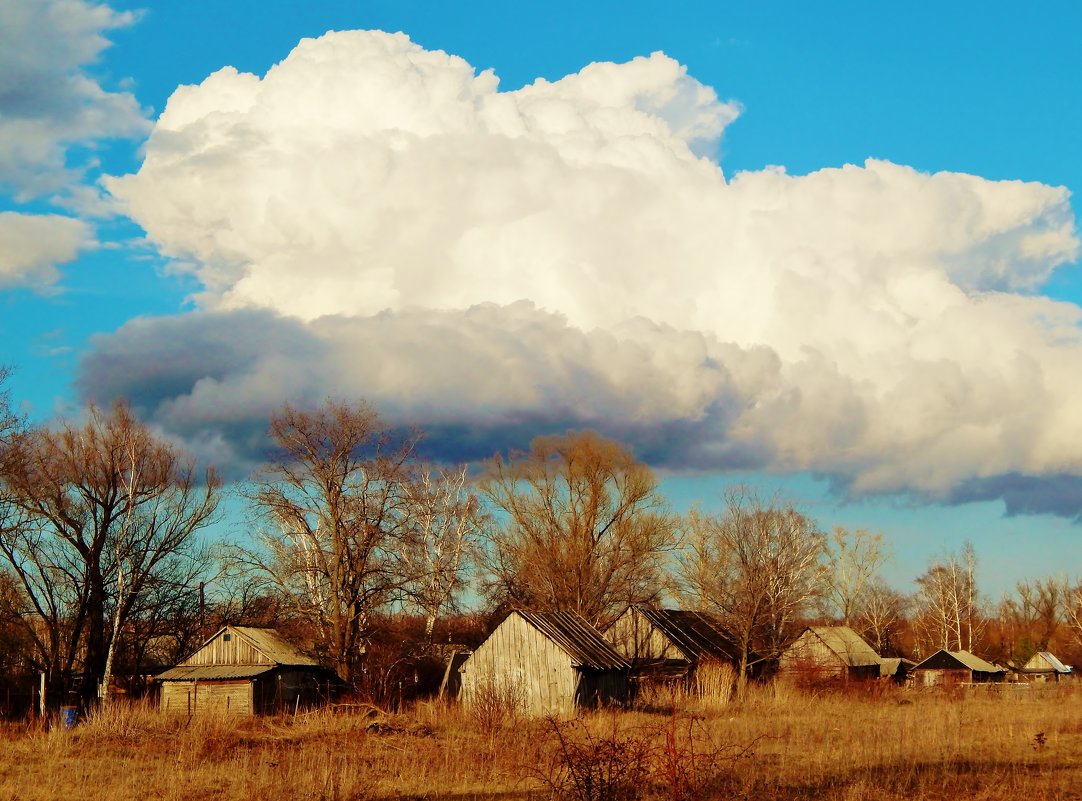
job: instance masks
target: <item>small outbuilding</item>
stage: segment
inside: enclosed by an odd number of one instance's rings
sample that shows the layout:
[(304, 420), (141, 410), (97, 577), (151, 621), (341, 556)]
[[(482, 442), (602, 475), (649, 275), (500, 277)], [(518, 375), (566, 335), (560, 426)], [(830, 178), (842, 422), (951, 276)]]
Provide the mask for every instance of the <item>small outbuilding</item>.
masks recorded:
[(333, 672), (321, 668), (315, 660), (303, 654), (274, 629), (236, 626), (225, 626), (204, 643), (198, 650), (175, 667), (156, 676), (161, 685), (160, 702), (163, 711), (189, 714), (219, 712), (240, 715), (266, 714), (315, 706), (326, 699), (338, 684)]
[(1056, 682), (1072, 678), (1073, 673), (1072, 668), (1064, 664), (1051, 652), (1039, 652), (1031, 657), (1021, 669), (1020, 676), (1026, 680), (1036, 682)]
[[(883, 660), (875, 650), (849, 626), (810, 626), (780, 656), (778, 666), (779, 676), (813, 682), (834, 680), (873, 679), (880, 677), (883, 669)], [(899, 668), (899, 664), (892, 665), (895, 669)]]
[[(726, 630), (717, 616), (701, 611), (653, 608), (645, 606), (631, 606), (605, 631), (604, 636), (632, 665), (631, 676), (634, 690), (651, 684), (692, 683), (701, 665), (727, 665), (739, 671), (740, 650), (731, 634)], [(751, 660), (758, 662), (758, 657), (753, 655)]]
[(1003, 669), (967, 651), (948, 651), (941, 649), (913, 667), (909, 674), (912, 684), (919, 688), (946, 687), (964, 684), (993, 683), (1004, 681), (1006, 673)]
[(572, 714), (577, 708), (603, 704), (624, 704), (628, 697), (629, 663), (586, 619), (574, 612), (556, 612), (544, 613), (516, 610), (506, 617), (492, 633), (469, 657), (460, 668), (461, 692), (464, 705), (468, 707), (481, 704), (501, 703), (516, 707), (527, 716)]

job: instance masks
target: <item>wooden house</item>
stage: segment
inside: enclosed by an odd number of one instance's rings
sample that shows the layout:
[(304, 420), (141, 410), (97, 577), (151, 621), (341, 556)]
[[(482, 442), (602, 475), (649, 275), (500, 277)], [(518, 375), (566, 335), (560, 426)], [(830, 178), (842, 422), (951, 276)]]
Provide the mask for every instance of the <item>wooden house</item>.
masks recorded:
[(780, 656), (778, 666), (778, 676), (813, 682), (836, 680), (869, 679), (880, 678), (883, 661), (877, 652), (862, 638), (848, 626), (810, 626)]
[(910, 672), (910, 679), (915, 687), (922, 688), (1005, 681), (1005, 673), (1003, 669), (984, 660), (967, 651), (947, 651), (941, 649), (913, 667)]
[[(644, 606), (631, 606), (605, 631), (604, 636), (632, 665), (631, 674), (633, 689), (641, 688), (649, 684), (692, 683), (700, 666), (708, 664), (724, 664), (739, 670), (740, 649), (718, 617), (707, 612), (653, 608)], [(752, 655), (752, 660), (757, 662), (759, 657)]]
[(573, 612), (540, 613), (517, 610), (509, 615), (469, 657), (460, 668), (462, 701), (467, 707), (496, 701), (516, 706), (528, 716), (572, 714), (576, 708), (607, 703), (624, 703), (628, 695), (629, 662), (615, 650), (587, 620)]
[(1071, 678), (1073, 674), (1072, 668), (1063, 664), (1052, 652), (1039, 652), (1032, 656), (1020, 670), (1018, 675), (1024, 680), (1036, 682), (1056, 682)]
[(225, 626), (204, 643), (198, 650), (175, 667), (157, 676), (161, 686), (160, 703), (164, 711), (193, 714), (213, 711), (239, 715), (265, 714), (315, 706), (338, 685), (333, 673), (319, 667), (315, 660), (301, 653), (274, 629), (233, 626)]

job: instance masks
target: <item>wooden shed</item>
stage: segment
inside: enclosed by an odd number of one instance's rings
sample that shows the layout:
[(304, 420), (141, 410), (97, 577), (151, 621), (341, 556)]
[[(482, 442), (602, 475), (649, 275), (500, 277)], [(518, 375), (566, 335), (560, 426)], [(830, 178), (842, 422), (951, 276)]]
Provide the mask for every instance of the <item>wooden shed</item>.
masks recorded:
[(589, 622), (575, 612), (541, 613), (518, 610), (511, 613), (469, 657), (460, 669), (463, 702), (467, 707), (500, 699), (530, 716), (571, 714), (579, 707), (610, 703), (623, 703), (627, 701), (629, 664)]
[(913, 667), (909, 674), (912, 682), (915, 687), (948, 687), (953, 685), (997, 682), (1005, 680), (1005, 670), (986, 661), (967, 651), (948, 651), (941, 649)]
[(604, 636), (632, 665), (631, 677), (634, 685), (683, 681), (689, 683), (702, 663), (726, 664), (738, 669), (740, 658), (739, 648), (718, 617), (707, 612), (688, 610), (661, 609), (642, 606), (631, 606), (605, 631)]
[(849, 626), (810, 626), (779, 657), (778, 676), (809, 681), (871, 679), (880, 678), (883, 661), (877, 652)]
[(1038, 652), (1029, 659), (1019, 672), (1020, 677), (1028, 681), (1038, 682), (1056, 682), (1069, 679), (1073, 676), (1072, 668), (1063, 664), (1052, 652)]
[(274, 629), (233, 626), (225, 626), (204, 643), (198, 650), (175, 667), (157, 676), (161, 685), (160, 700), (162, 711), (192, 714), (207, 712), (222, 712), (239, 715), (265, 714), (315, 706), (338, 685), (333, 673), (320, 667), (315, 660), (301, 653)]

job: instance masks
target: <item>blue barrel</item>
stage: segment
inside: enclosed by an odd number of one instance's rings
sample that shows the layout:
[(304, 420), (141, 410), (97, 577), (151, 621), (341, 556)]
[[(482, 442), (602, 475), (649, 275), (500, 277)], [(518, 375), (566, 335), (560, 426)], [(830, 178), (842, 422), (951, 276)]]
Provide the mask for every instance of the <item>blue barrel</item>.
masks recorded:
[(72, 728), (76, 725), (78, 716), (78, 707), (74, 706), (62, 706), (60, 709), (60, 721), (62, 728)]

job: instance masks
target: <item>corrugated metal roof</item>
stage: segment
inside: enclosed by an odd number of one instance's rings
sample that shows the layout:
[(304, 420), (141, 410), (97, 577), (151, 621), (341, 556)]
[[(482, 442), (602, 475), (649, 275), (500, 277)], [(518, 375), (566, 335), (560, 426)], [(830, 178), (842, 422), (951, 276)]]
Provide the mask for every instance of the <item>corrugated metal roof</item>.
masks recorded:
[(973, 671), (988, 673), (1003, 673), (1003, 669), (980, 658), (967, 651), (948, 651), (940, 649), (915, 666), (912, 670), (933, 669), (948, 669), (943, 656), (948, 657), (960, 666)]
[(227, 628), (246, 638), (254, 647), (268, 658), (281, 665), (300, 666), (314, 666), (318, 664), (316, 660), (299, 652), (296, 647), (287, 641), (274, 629), (237, 626), (231, 626)]
[(1039, 652), (1032, 657), (1025, 665), (1024, 670), (1030, 671), (1051, 670), (1057, 673), (1068, 674), (1072, 672), (1071, 668), (1065, 665), (1055, 656), (1050, 652)]
[(845, 664), (850, 667), (860, 667), (880, 664), (881, 658), (870, 645), (848, 626), (814, 626), (809, 628), (824, 644), (828, 648), (842, 659)]
[(724, 628), (719, 619), (709, 613), (686, 610), (656, 609), (645, 607), (634, 608), (693, 662), (705, 658), (714, 658), (734, 661), (739, 658), (738, 648), (730, 635)]
[(982, 659), (967, 651), (954, 651), (948, 653), (953, 657), (970, 669), (979, 672), (1003, 672), (1001, 668)]
[(276, 666), (258, 665), (249, 666), (243, 665), (221, 665), (219, 666), (179, 666), (159, 674), (156, 678), (162, 681), (193, 681), (239, 679), (253, 678), (273, 670)]
[(544, 613), (516, 610), (515, 614), (519, 614), (525, 621), (545, 635), (569, 655), (576, 666), (599, 670), (626, 669), (630, 668), (629, 662), (617, 652), (587, 620), (575, 612), (552, 612)]

